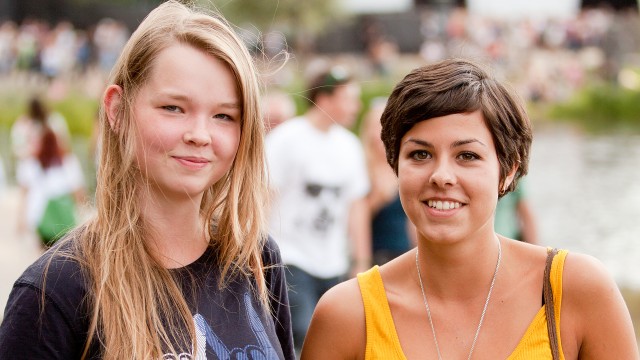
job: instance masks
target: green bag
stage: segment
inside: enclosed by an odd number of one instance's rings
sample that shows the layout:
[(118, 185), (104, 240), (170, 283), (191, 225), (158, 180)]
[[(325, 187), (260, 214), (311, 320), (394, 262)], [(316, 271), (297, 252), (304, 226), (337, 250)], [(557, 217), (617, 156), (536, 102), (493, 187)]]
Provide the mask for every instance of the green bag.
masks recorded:
[(50, 246), (67, 233), (72, 228), (76, 225), (75, 206), (75, 202), (71, 194), (66, 194), (48, 200), (44, 213), (37, 227), (37, 232), (45, 246)]

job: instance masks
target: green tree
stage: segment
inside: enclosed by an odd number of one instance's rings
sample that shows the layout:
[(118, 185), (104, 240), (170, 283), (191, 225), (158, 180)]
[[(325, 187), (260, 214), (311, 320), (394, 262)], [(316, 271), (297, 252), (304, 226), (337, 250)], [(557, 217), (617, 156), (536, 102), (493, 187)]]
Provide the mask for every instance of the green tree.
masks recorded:
[[(323, 31), (329, 23), (346, 18), (346, 14), (340, 6), (340, 2), (336, 0), (178, 0), (188, 4), (193, 3), (200, 7), (215, 9), (220, 12), (233, 24), (241, 28), (244, 32), (253, 34), (255, 41), (259, 40), (262, 34), (272, 31), (280, 32), (285, 36), (289, 45), (294, 48), (298, 56), (304, 55), (310, 48), (314, 37)], [(166, 0), (66, 0), (75, 5), (85, 6), (104, 3), (117, 4), (121, 6), (142, 6), (150, 9)]]
[(283, 33), (291, 47), (292, 46), (298, 55), (304, 55), (308, 50), (313, 37), (320, 33), (329, 23), (346, 17), (336, 0), (246, 0), (197, 0), (198, 5), (214, 7), (219, 11), (232, 23), (244, 29), (252, 32), (258, 36), (272, 30)]

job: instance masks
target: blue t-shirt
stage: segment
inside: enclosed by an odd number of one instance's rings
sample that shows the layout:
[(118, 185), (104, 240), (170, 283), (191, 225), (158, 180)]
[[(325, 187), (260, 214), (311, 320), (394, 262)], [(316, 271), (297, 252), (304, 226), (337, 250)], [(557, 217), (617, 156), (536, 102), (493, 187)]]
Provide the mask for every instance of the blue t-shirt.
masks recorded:
[(411, 246), (409, 236), (407, 229), (407, 217), (403, 209), (399, 196), (395, 196), (394, 200), (384, 206), (373, 216), (372, 223), (372, 244), (374, 253), (378, 251), (387, 251), (399, 254), (408, 251)]

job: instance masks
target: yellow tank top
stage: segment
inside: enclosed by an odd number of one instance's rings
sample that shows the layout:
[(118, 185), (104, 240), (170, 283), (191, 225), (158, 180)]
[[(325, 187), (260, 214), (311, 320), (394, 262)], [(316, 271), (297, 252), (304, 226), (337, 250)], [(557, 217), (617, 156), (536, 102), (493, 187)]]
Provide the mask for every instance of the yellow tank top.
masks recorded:
[[(366, 272), (358, 274), (358, 281), (364, 305), (366, 324), (366, 341), (365, 360), (393, 360), (397, 359), (406, 360), (399, 341), (380, 274), (378, 266), (374, 267)], [(507, 360), (539, 360), (552, 359), (547, 327), (545, 311), (545, 305), (543, 305), (536, 315), (518, 344)], [(560, 359), (564, 360), (560, 332), (560, 313), (562, 297), (562, 281), (563, 265), (568, 251), (560, 250), (554, 259), (551, 270), (551, 284), (554, 296), (554, 309), (556, 321)]]

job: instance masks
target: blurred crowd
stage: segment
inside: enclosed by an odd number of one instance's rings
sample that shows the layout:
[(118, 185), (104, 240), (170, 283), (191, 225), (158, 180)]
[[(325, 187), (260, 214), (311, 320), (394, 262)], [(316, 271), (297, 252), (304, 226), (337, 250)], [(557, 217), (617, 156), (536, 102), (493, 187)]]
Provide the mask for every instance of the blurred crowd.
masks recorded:
[(431, 62), (456, 55), (481, 59), (491, 63), (492, 67), (501, 71), (512, 82), (519, 85), (519, 94), (532, 101), (560, 101), (566, 99), (590, 77), (607, 81), (617, 81), (620, 70), (626, 66), (640, 66), (638, 55), (640, 51), (640, 18), (637, 10), (618, 11), (605, 7), (580, 10), (576, 17), (563, 19), (542, 18), (518, 19), (493, 19), (471, 15), (463, 9), (455, 9), (442, 21), (438, 13), (427, 13), (423, 20), (421, 30), (424, 40), (420, 53), (425, 60)]
[(97, 66), (102, 70), (108, 73), (116, 60), (129, 36), (130, 31), (123, 23), (106, 17), (92, 28), (87, 30), (78, 29), (68, 22), (62, 22), (52, 25), (44, 21), (36, 19), (29, 19), (19, 24), (9, 21), (0, 24), (0, 75), (5, 75), (15, 71), (27, 71), (40, 73), (49, 78), (55, 78), (73, 72), (84, 72), (91, 66)]
[[(489, 62), (513, 82), (520, 85), (519, 92), (528, 99), (552, 101), (565, 99), (573, 90), (582, 85), (586, 77), (593, 76), (609, 81), (617, 81), (621, 68), (640, 64), (638, 53), (640, 49), (640, 18), (637, 10), (616, 11), (606, 7), (582, 9), (574, 18), (558, 19), (495, 19), (473, 15), (461, 8), (453, 9), (444, 14), (440, 11), (424, 10), (421, 17), (421, 27), (416, 33), (422, 43), (419, 55), (420, 60), (430, 62), (453, 56), (473, 57)], [(29, 19), (19, 24), (9, 21), (0, 24), (0, 76), (25, 71), (41, 74), (50, 80), (71, 73), (82, 74), (88, 69), (97, 69), (107, 74), (132, 31), (121, 22), (106, 17), (90, 29), (78, 29), (68, 22), (49, 24), (41, 20)], [(371, 26), (365, 29), (366, 53), (361, 55), (370, 59), (370, 73), (391, 74), (399, 54), (393, 38), (379, 27)], [(287, 49), (287, 34), (283, 34), (279, 48)], [(265, 32), (264, 44), (270, 43), (269, 36), (274, 32)], [(295, 49), (287, 50), (295, 54)]]

